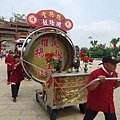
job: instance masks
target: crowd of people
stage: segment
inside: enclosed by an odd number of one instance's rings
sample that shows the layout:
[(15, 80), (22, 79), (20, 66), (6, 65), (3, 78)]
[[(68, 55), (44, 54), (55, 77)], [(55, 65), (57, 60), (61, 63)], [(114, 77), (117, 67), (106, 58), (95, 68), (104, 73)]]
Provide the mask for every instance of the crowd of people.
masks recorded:
[(9, 51), (5, 50), (1, 50), (0, 53), (0, 57), (2, 61), (2, 58), (7, 56)]

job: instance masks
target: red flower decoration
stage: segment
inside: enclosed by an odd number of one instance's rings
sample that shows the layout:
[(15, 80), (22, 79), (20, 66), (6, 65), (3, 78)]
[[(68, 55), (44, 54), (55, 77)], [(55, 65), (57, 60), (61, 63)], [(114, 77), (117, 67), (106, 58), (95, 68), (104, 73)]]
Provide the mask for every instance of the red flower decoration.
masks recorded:
[(93, 59), (91, 58), (88, 59), (90, 60), (88, 61), (93, 62)]
[(84, 57), (84, 53), (82, 51), (80, 54), (80, 57)]
[(81, 61), (82, 61), (86, 64), (91, 64), (89, 63), (93, 62), (93, 59), (88, 57), (86, 54), (86, 52), (88, 51), (84, 50), (80, 53)]
[(50, 54), (51, 57), (55, 55), (53, 52), (51, 53)]
[(46, 52), (45, 57), (50, 56), (50, 55), (51, 54), (47, 53)]
[(100, 43), (100, 47), (103, 47), (102, 43), (101, 45)]
[(46, 60), (49, 64), (50, 62), (50, 65), (54, 68), (56, 68), (58, 60), (58, 59), (55, 54), (56, 53), (50, 52), (52, 53), (47, 53), (45, 54)]
[(84, 50), (81, 52), (85, 53), (88, 51)]
[(87, 57), (84, 57), (83, 61), (86, 62), (90, 59), (86, 56)]
[(48, 57), (47, 56), (46, 61), (50, 61), (51, 59), (52, 58)]

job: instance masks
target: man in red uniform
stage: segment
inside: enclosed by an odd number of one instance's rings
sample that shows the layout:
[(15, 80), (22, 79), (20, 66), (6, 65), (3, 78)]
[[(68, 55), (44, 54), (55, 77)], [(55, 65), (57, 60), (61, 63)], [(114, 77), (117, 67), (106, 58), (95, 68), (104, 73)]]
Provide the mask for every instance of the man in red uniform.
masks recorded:
[(13, 100), (13, 102), (16, 102), (16, 98), (18, 93), (21, 81), (24, 79), (23, 70), (20, 60), (19, 56), (17, 55), (15, 55), (14, 58), (14, 65), (13, 63), (14, 68), (10, 76), (9, 81), (11, 84), (11, 88)]
[(7, 77), (8, 77), (7, 81), (8, 83), (6, 84), (11, 84), (9, 82), (9, 78), (11, 73), (13, 69), (13, 65), (12, 67), (13, 61), (13, 51), (11, 49), (5, 59), (5, 63), (7, 64)]
[(93, 83), (87, 88), (88, 90), (88, 94), (86, 108), (86, 112), (83, 120), (93, 120), (96, 116), (99, 111), (102, 111), (104, 113), (105, 119), (106, 120), (117, 120), (115, 110), (113, 98), (114, 89), (120, 86), (120, 82), (116, 80), (106, 80), (106, 78), (110, 78), (111, 77), (115, 78), (118, 77), (117, 73), (115, 72), (116, 68), (116, 65), (119, 61), (114, 58), (116, 57), (110, 56), (105, 56), (103, 59), (101, 64), (103, 64), (102, 67), (97, 69), (92, 72), (89, 78), (87, 83), (89, 83), (95, 79), (98, 78), (101, 80)]

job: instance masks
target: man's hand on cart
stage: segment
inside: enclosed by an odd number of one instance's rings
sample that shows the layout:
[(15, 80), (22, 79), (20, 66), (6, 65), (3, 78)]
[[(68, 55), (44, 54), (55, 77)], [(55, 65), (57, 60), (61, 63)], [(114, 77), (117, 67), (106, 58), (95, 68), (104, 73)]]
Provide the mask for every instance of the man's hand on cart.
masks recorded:
[(90, 83), (89, 84), (87, 87), (88, 91), (92, 91), (96, 89), (96, 88), (101, 82), (105, 82), (106, 80), (105, 76), (100, 75), (100, 77), (99, 75), (97, 79), (99, 80), (94, 81), (93, 83), (93, 81)]
[(100, 82), (105, 82), (106, 81), (106, 77), (102, 75), (98, 76), (98, 77), (100, 80)]
[(92, 91), (96, 89), (96, 88), (101, 82), (105, 82), (107, 80), (105, 76), (101, 75), (97, 77), (99, 78), (95, 79), (97, 80), (95, 81), (87, 87), (88, 91)]

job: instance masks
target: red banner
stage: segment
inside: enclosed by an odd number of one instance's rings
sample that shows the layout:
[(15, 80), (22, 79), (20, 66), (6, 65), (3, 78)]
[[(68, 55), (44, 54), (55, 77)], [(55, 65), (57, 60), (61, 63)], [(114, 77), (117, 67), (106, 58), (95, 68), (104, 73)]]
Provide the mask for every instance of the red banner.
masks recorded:
[(72, 21), (70, 19), (66, 19), (63, 15), (53, 10), (42, 10), (37, 13), (38, 14), (32, 13), (28, 14), (27, 19), (28, 23), (32, 26), (34, 26), (38, 29), (39, 28), (50, 26), (51, 27), (55, 27), (60, 29), (64, 31), (66, 31), (72, 29), (73, 25)]

